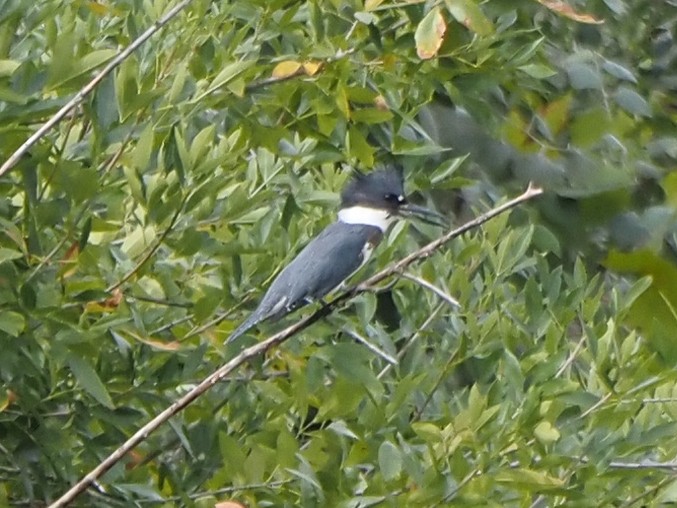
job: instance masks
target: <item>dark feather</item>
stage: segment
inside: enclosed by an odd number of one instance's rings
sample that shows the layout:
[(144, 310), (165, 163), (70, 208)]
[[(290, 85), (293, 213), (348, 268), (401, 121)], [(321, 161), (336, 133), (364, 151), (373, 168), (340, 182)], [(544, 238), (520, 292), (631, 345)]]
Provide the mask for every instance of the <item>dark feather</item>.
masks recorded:
[(305, 247), (293, 261), (283, 269), (271, 285), (256, 310), (232, 333), (226, 342), (231, 342), (262, 321), (270, 319), (278, 319), (310, 302), (320, 299), (338, 286), (360, 267), (363, 261), (362, 249), (367, 242), (377, 244), (383, 236), (381, 230), (374, 226), (355, 224), (345, 224), (336, 222), (327, 227)]

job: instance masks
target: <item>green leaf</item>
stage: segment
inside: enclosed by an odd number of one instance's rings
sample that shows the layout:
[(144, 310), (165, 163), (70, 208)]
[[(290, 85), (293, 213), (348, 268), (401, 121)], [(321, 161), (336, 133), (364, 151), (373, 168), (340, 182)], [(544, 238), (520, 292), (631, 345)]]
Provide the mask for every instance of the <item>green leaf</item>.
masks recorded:
[(154, 126), (149, 123), (144, 129), (139, 137), (133, 152), (132, 159), (132, 163), (137, 170), (142, 171), (149, 165), (153, 147), (154, 135)]
[(95, 50), (80, 58), (77, 63), (77, 72), (84, 73), (99, 66), (116, 55), (118, 51), (111, 49), (102, 49), (98, 50)]
[(232, 62), (224, 67), (211, 82), (207, 91), (194, 99), (194, 102), (198, 102), (208, 95), (212, 93), (234, 79), (248, 69), (254, 65), (255, 61), (253, 60), (244, 60), (242, 61)]
[(391, 120), (393, 117), (393, 113), (389, 111), (376, 108), (355, 109), (352, 113), (352, 119), (356, 122), (360, 122), (370, 124), (380, 123)]
[(19, 251), (14, 249), (6, 248), (0, 248), (0, 264), (9, 261), (20, 258), (24, 255)]
[(649, 117), (652, 115), (651, 109), (647, 101), (635, 91), (625, 87), (620, 87), (614, 96), (614, 99), (619, 106), (629, 113), (640, 116)]
[(643, 294), (651, 287), (653, 280), (651, 276), (645, 276), (636, 281), (623, 296), (623, 301), (622, 308), (630, 308), (639, 297)]
[(437, 55), (438, 51), (441, 47), (446, 29), (446, 23), (442, 14), (440, 7), (433, 7), (418, 25), (414, 34), (418, 57), (422, 59), (430, 59)]
[(0, 311), (0, 330), (14, 337), (16, 337), (22, 333), (26, 326), (26, 321), (23, 315), (13, 311)]
[(145, 250), (149, 248), (156, 236), (156, 231), (154, 227), (150, 226), (145, 228), (141, 227), (135, 228), (130, 234), (126, 236), (120, 248), (121, 251), (131, 258), (133, 258), (139, 255)]
[(10, 88), (0, 84), (0, 101), (22, 105), (27, 104), (29, 100), (29, 97), (16, 92)]
[(105, 386), (101, 380), (93, 366), (86, 359), (71, 354), (68, 359), (68, 364), (71, 371), (82, 388), (101, 404), (110, 409), (116, 409), (112, 400)]
[(521, 71), (534, 78), (539, 79), (543, 79), (554, 76), (558, 73), (549, 66), (543, 64), (531, 63), (518, 67)]
[(611, 126), (611, 121), (609, 113), (602, 107), (594, 107), (582, 112), (574, 118), (570, 131), (572, 140), (576, 145), (585, 147), (596, 143), (602, 136), (608, 132)]
[(0, 60), (0, 78), (7, 77), (11, 76), (14, 72), (21, 64), (19, 61), (13, 60)]
[(141, 203), (145, 203), (145, 187), (138, 171), (133, 167), (129, 165), (124, 165), (122, 169), (126, 178), (126, 182), (129, 188), (130, 193), (137, 202)]
[(633, 73), (624, 67), (612, 61), (607, 60), (603, 63), (602, 67), (606, 72), (619, 79), (637, 84), (637, 80)]
[(351, 127), (349, 130), (347, 143), (350, 156), (355, 157), (366, 167), (372, 167), (374, 163), (374, 149), (369, 144), (362, 133), (355, 127)]
[(534, 229), (533, 236), (533, 244), (536, 249), (542, 252), (548, 253), (552, 253), (558, 256), (561, 256), (562, 251), (558, 237), (549, 229), (538, 224)]
[(575, 89), (590, 89), (601, 90), (603, 85), (601, 77), (598, 71), (589, 65), (584, 63), (576, 62), (567, 66), (566, 69), (571, 85)]
[(522, 490), (532, 490), (536, 492), (552, 489), (558, 489), (564, 487), (564, 480), (540, 471), (536, 471), (524, 468), (517, 468), (513, 469), (499, 471), (496, 475), (496, 481), (505, 484), (511, 484), (515, 487)]
[(215, 130), (215, 125), (209, 125), (203, 129), (194, 137), (191, 145), (189, 158), (193, 161), (199, 161), (202, 159), (209, 149), (209, 145), (213, 142)]
[(422, 439), (427, 442), (441, 442), (443, 439), (442, 433), (440, 428), (434, 424), (429, 422), (413, 422), (412, 425), (412, 430)]
[(378, 457), (379, 467), (385, 481), (391, 481), (396, 479), (400, 474), (402, 470), (402, 457), (399, 449), (393, 443), (386, 441), (380, 445), (378, 452)]
[(534, 435), (541, 443), (546, 444), (551, 444), (558, 441), (561, 437), (560, 433), (550, 422), (546, 421), (542, 421), (537, 424), (534, 430)]
[(173, 82), (168, 94), (168, 98), (170, 103), (174, 103), (178, 101), (184, 89), (189, 75), (187, 67), (185, 64), (179, 64), (176, 69), (176, 71)]
[(478, 4), (473, 0), (444, 0), (448, 10), (457, 22), (481, 36), (487, 36), (494, 32), (494, 27), (491, 21), (486, 17)]

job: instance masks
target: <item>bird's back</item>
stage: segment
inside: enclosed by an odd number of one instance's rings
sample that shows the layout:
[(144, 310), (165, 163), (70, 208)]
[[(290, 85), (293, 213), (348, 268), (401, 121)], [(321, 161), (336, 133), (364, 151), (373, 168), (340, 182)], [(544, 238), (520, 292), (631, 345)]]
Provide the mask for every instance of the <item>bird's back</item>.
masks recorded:
[(235, 339), (260, 322), (269, 319), (277, 319), (310, 302), (323, 297), (343, 282), (367, 260), (365, 254), (370, 250), (363, 247), (368, 244), (375, 245), (382, 239), (382, 231), (376, 226), (336, 222), (326, 228), (305, 247), (290, 264), (284, 268), (273, 282), (257, 308), (242, 325), (235, 330), (228, 341)]

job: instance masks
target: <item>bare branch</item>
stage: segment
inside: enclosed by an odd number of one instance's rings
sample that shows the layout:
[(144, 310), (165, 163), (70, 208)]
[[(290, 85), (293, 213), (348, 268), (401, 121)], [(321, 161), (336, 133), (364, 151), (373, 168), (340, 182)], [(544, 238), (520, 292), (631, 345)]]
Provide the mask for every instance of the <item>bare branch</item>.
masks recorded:
[(118, 66), (147, 40), (165, 25), (182, 10), (190, 4), (192, 0), (182, 0), (157, 21), (115, 57), (86, 85), (66, 104), (21, 145), (5, 162), (0, 168), (0, 176), (13, 167), (29, 149), (60, 121), (74, 109), (79, 106), (87, 95), (92, 92), (97, 85)]
[(611, 398), (612, 394), (612, 392), (608, 392), (610, 393), (605, 394), (600, 400), (587, 410), (580, 415), (579, 418), (582, 419), (586, 417), (593, 412), (603, 405)]
[(419, 277), (407, 272), (402, 272), (400, 276), (409, 280), (410, 280), (431, 291), (443, 300), (448, 303), (452, 306), (456, 308), (462, 308), (459, 302), (441, 289), (429, 282)]
[(162, 244), (169, 233), (174, 227), (186, 202), (191, 194), (187, 194), (180, 204), (172, 217), (168, 226), (161, 234), (155, 243), (132, 269), (116, 283), (110, 286), (106, 290), (106, 292), (110, 292), (120, 287), (139, 271), (144, 264), (149, 261), (153, 255)]
[(392, 365), (397, 365), (398, 363), (397, 359), (393, 358), (393, 357), (374, 345), (365, 338), (353, 330), (345, 330), (345, 332), (358, 342), (364, 346), (370, 351), (383, 359), (388, 363)]
[[(662, 470), (677, 471), (677, 461), (662, 462), (649, 459), (643, 459), (636, 462), (628, 462), (615, 460), (608, 463), (608, 467), (615, 469), (638, 470), (655, 469)], [(587, 457), (572, 457), (574, 458), (582, 463), (586, 464), (590, 463), (590, 459)]]
[(378, 283), (400, 272), (418, 260), (424, 259), (449, 241), (522, 203), (542, 194), (542, 190), (530, 186), (523, 194), (485, 213), (431, 242), (397, 262), (392, 264), (360, 284), (345, 291), (316, 311), (263, 341), (245, 349), (211, 374), (144, 425), (126, 441), (54, 502), (49, 507), (54, 508), (66, 506), (84, 491), (128, 453), (173, 416), (177, 414), (216, 384), (220, 382), (241, 365), (271, 349), (328, 315), (340, 304), (364, 292), (371, 291)]
[(435, 393), (442, 385), (442, 384), (449, 374), (449, 369), (457, 363), (457, 356), (459, 349), (456, 349), (448, 359), (437, 380), (425, 399), (423, 403), (415, 412), (413, 416), (413, 421), (419, 421), (423, 413), (432, 399)]
[(562, 365), (555, 375), (556, 378), (559, 378), (569, 367), (574, 361), (582, 349), (586, 339), (586, 335), (583, 335), (576, 345), (573, 351), (569, 355), (565, 362)]
[(648, 398), (644, 398), (635, 400), (634, 399), (626, 400), (622, 400), (618, 401), (618, 404), (633, 404), (638, 402), (643, 404), (658, 403), (672, 403), (677, 402), (677, 398), (673, 397), (652, 397)]
[(609, 467), (616, 469), (645, 470), (643, 469), (655, 469), (677, 471), (677, 461), (663, 462), (654, 461), (649, 459), (645, 459), (638, 462), (629, 462), (613, 461), (609, 463)]
[[(185, 495), (188, 499), (197, 500), (204, 497), (211, 497), (223, 494), (228, 494), (250, 490), (261, 489), (271, 489), (280, 487), (290, 482), (290, 480), (280, 480), (264, 483), (250, 484), (238, 486), (225, 487), (223, 488), (193, 493)], [(184, 500), (184, 496), (173, 496), (161, 499), (146, 499), (138, 500), (137, 503), (142, 504), (159, 504), (180, 502)]]
[[(404, 355), (417, 340), (423, 330), (428, 327), (437, 316), (443, 307), (443, 303), (440, 303), (416, 331), (399, 351), (397, 357), (398, 362), (402, 359)], [(381, 372), (377, 375), (377, 379), (381, 379), (394, 365), (390, 364), (385, 366)]]

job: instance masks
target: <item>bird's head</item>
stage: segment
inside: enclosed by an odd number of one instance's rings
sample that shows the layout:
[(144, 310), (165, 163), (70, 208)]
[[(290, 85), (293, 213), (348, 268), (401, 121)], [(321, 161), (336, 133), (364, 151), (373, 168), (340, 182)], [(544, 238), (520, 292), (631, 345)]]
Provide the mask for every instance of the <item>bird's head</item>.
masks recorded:
[(414, 217), (429, 223), (444, 227), (448, 225), (446, 219), (438, 213), (426, 208), (409, 203), (404, 191), (403, 173), (398, 169), (390, 167), (385, 169), (376, 170), (366, 174), (356, 172), (354, 176), (344, 188), (341, 194), (341, 208), (339, 214), (339, 220), (349, 223), (355, 223), (375, 225), (383, 231), (397, 218)]

